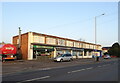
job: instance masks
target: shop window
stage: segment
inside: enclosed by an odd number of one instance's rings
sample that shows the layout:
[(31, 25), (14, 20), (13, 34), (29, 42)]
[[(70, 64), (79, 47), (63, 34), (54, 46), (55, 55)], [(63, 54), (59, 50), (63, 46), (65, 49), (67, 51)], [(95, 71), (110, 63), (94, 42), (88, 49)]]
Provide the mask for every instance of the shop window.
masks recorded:
[(83, 54), (84, 53), (80, 53), (79, 56), (82, 56)]

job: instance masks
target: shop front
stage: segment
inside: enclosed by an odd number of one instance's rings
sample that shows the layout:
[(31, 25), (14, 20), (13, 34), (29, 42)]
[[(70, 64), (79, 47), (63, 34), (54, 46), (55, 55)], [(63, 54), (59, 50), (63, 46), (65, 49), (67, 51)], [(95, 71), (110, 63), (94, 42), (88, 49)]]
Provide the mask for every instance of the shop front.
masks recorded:
[(33, 45), (33, 59), (36, 59), (41, 56), (45, 56), (52, 57), (53, 55), (54, 49), (55, 48), (51, 46), (47, 46), (37, 45)]
[(92, 49), (84, 49), (84, 54), (83, 58), (93, 58), (94, 52), (94, 50)]
[(57, 50), (53, 52), (55, 52), (54, 55), (55, 53), (54, 57), (64, 54), (71, 54), (71, 48), (67, 47), (63, 47), (55, 46), (57, 47), (53, 48)]
[(68, 47), (54, 46), (41, 45), (37, 44), (39, 45), (33, 45), (33, 59), (37, 59), (42, 56), (43, 58), (43, 56), (47, 56), (49, 58), (53, 58), (57, 56), (59, 56), (63, 54), (67, 54), (65, 53), (69, 54), (72, 54), (73, 56), (73, 58), (81, 58), (82, 57), (84, 52), (83, 53), (84, 49), (81, 49)]
[(84, 50), (85, 49), (73, 49), (73, 58), (77, 58), (75, 59), (82, 58), (84, 56), (84, 52), (83, 54)]

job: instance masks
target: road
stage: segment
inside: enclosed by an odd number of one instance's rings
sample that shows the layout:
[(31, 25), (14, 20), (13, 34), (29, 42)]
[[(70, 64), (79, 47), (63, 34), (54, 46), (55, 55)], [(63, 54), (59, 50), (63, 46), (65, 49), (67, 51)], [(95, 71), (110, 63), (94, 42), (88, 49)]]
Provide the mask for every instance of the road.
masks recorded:
[(2, 78), (4, 83), (6, 81), (14, 81), (18, 83), (32, 82), (35, 81), (118, 81), (118, 60), (113, 60), (115, 61), (110, 60), (112, 61), (102, 62), (96, 62), (91, 64), (79, 65), (63, 67), (53, 68), (48, 68), (41, 70), (34, 71), (22, 72), (16, 73), (5, 75), (4, 74)]

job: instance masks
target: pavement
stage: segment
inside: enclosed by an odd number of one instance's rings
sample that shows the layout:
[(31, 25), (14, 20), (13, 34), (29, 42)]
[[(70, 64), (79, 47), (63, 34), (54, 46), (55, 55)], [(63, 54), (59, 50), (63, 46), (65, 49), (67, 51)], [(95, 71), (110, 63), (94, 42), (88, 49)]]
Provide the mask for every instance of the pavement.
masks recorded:
[[(2, 63), (2, 73), (3, 75), (8, 74), (20, 72), (34, 71), (37, 70), (44, 70), (52, 68), (66, 67), (67, 66), (79, 65), (82, 64), (80, 65), (89, 64), (97, 63), (94, 59), (74, 59), (73, 61), (67, 62), (54, 62), (53, 59), (44, 59), (42, 60), (21, 60), (11, 61), (7, 61)], [(114, 60), (117, 58), (108, 59), (106, 60), (102, 58), (100, 58), (100, 61), (98, 63), (112, 60)]]

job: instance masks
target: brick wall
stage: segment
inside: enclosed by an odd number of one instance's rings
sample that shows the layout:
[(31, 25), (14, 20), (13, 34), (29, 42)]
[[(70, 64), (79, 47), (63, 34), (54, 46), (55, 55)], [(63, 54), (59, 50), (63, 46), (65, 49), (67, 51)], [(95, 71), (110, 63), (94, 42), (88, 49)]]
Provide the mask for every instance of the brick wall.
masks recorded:
[[(28, 33), (24, 34), (22, 34), (21, 37), (21, 48), (22, 58), (23, 60), (27, 60), (28, 58)], [(18, 36), (14, 36), (13, 39), (13, 46), (14, 44), (17, 48), (18, 46), (18, 39), (19, 37)]]

